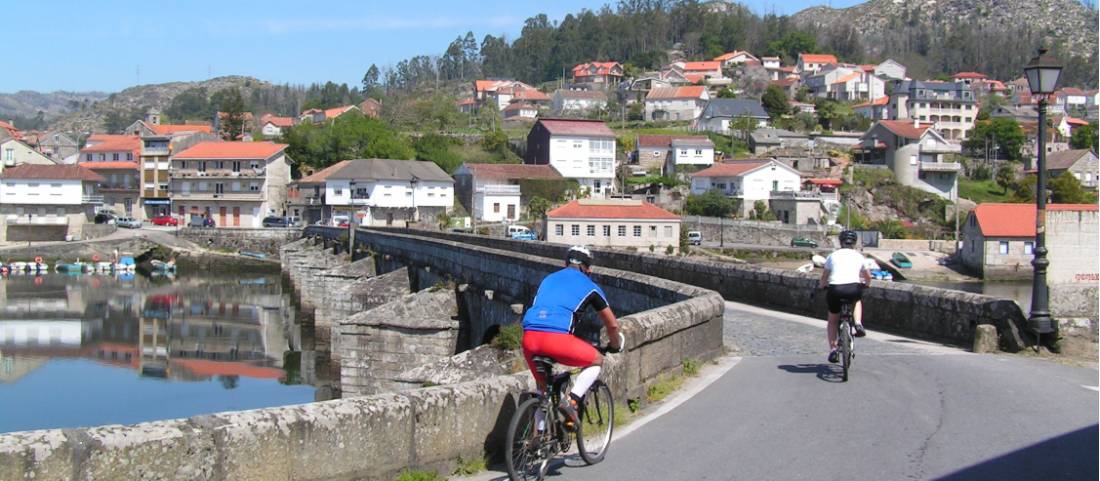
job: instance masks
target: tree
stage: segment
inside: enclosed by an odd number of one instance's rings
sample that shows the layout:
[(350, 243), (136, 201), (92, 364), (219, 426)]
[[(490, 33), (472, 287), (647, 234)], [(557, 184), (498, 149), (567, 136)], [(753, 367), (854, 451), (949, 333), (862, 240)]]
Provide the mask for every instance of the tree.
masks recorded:
[(751, 218), (758, 220), (762, 220), (767, 221), (776, 220), (775, 214), (771, 211), (766, 203), (762, 200), (758, 200), (754, 202), (753, 209), (751, 213)]
[(735, 200), (727, 197), (717, 190), (711, 190), (699, 195), (689, 195), (686, 200), (685, 205), (685, 212), (690, 215), (714, 217), (728, 217), (737, 210), (737, 205)]
[(363, 91), (367, 92), (371, 91), (379, 86), (380, 72), (375, 64), (371, 64), (363, 77), (362, 82)]
[(333, 122), (316, 125), (305, 123), (283, 130), (283, 141), (289, 144), (287, 151), (288, 155), (299, 163), (320, 169), (344, 159), (371, 158), (411, 159), (417, 154), (405, 138), (382, 121), (364, 116), (353, 111), (338, 117)]
[(215, 103), (219, 116), (220, 128), (222, 137), (227, 140), (236, 140), (244, 133), (245, 117), (245, 105), (239, 89), (236, 86), (218, 91), (212, 99)]
[(535, 196), (530, 199), (527, 208), (528, 216), (532, 219), (542, 219), (551, 206), (551, 202), (543, 197)]
[(997, 170), (995, 176), (995, 182), (1004, 189), (1004, 194), (1007, 194), (1008, 190), (1012, 185), (1016, 178), (1015, 171), (1010, 165), (1004, 165)]
[(717, 95), (718, 98), (734, 99), (737, 97), (734, 91), (728, 87), (726, 87), (719, 91)]
[(444, 131), (453, 126), (460, 118), (460, 114), (453, 100), (443, 95), (438, 94), (417, 101), (414, 105), (415, 120), (417, 125), (430, 125), (435, 127), (439, 131)]
[(757, 124), (757, 120), (748, 116), (739, 116), (730, 120), (730, 129), (735, 132), (737, 132), (741, 140), (747, 141), (751, 133), (756, 130)]
[(791, 31), (782, 36), (779, 40), (774, 41), (768, 45), (767, 51), (772, 54), (783, 56), (789, 63), (793, 63), (798, 57), (800, 53), (814, 52), (817, 48), (816, 39), (808, 33), (799, 31)]
[(778, 119), (789, 112), (790, 106), (786, 92), (782, 88), (777, 85), (769, 85), (765, 91), (761, 99), (762, 106), (773, 120)]
[(988, 142), (996, 146), (1005, 157), (1011, 160), (1018, 161), (1022, 159), (1022, 147), (1026, 139), (1023, 130), (1015, 119), (1006, 117), (998, 117), (990, 120), (977, 122), (974, 129), (970, 132), (967, 141), (963, 144), (971, 153), (982, 153)]
[(458, 142), (454, 139), (434, 133), (428, 133), (420, 137), (413, 142), (413, 148), (416, 150), (416, 159), (431, 161), (437, 165), (446, 172), (450, 174), (461, 165), (462, 160), (458, 155), (451, 151), (451, 147)]
[(1088, 125), (1077, 128), (1073, 133), (1070, 140), (1071, 146), (1075, 149), (1088, 149), (1095, 153), (1098, 151), (1098, 145), (1100, 145), (1100, 137), (1098, 137), (1098, 130), (1097, 123), (1093, 122)]
[(1068, 172), (1065, 172), (1061, 174), (1053, 177), (1049, 182), (1048, 186), (1051, 191), (1051, 202), (1056, 203), (1085, 204), (1094, 204), (1098, 201), (1095, 195), (1085, 190), (1075, 176)]

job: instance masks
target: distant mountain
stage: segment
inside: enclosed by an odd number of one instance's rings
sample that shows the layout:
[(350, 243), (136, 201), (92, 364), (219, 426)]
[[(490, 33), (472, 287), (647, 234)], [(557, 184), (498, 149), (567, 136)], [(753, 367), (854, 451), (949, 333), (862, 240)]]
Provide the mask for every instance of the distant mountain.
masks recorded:
[(44, 122), (49, 122), (68, 114), (90, 108), (92, 104), (108, 97), (108, 93), (98, 92), (72, 92), (60, 91), (45, 93), (24, 90), (13, 93), (0, 93), (0, 120), (15, 120), (18, 128), (28, 128), (25, 123), (34, 121), (41, 111)]
[(1096, 10), (1077, 0), (871, 0), (849, 8), (812, 7), (799, 12), (792, 17), (794, 24), (816, 32), (819, 38), (834, 38), (833, 45), (847, 45), (836, 37), (854, 37), (853, 52), (838, 52), (844, 54), (862, 54), (869, 58), (892, 57), (915, 70), (916, 75), (925, 75), (940, 72), (979, 71), (1000, 79), (1010, 79), (1021, 75), (1023, 66), (1035, 53), (1037, 46), (1046, 43), (1067, 65), (1067, 79), (1071, 84), (1096, 86), (1098, 35)]

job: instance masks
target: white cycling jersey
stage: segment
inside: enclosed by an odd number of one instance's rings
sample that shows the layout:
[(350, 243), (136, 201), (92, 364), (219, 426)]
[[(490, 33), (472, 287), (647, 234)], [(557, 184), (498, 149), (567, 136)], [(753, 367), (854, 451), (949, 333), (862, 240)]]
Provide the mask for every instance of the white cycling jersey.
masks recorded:
[(861, 274), (865, 268), (865, 258), (861, 253), (855, 250), (846, 248), (842, 248), (830, 254), (825, 263), (824, 268), (829, 271), (828, 284), (833, 285), (853, 284), (862, 282)]

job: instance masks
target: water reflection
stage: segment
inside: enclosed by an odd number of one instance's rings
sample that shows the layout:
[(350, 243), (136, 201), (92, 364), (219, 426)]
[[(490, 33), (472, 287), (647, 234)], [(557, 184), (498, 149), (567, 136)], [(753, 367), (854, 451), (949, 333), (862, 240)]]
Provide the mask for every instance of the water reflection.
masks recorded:
[[(181, 277), (165, 277), (50, 274), (36, 277), (14, 276), (0, 280), (0, 414), (0, 432), (19, 430), (132, 422), (181, 417), (211, 412), (307, 402), (331, 396), (329, 375), (301, 376), (303, 357), (315, 363), (319, 357), (314, 351), (328, 349), (311, 338), (313, 329), (303, 329), (283, 288), (278, 270), (192, 269), (181, 269)], [(309, 365), (307, 371), (327, 373), (332, 370)], [(301, 356), (302, 343), (309, 344), (310, 356)]]

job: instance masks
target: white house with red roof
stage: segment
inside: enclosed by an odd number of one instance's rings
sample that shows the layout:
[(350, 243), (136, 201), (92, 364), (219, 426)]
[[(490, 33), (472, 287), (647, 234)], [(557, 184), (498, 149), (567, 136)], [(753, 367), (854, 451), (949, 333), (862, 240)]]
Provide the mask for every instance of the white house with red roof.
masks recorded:
[(713, 59), (715, 61), (721, 62), (721, 67), (727, 69), (749, 62), (761, 62), (758, 58), (746, 51), (735, 51), (725, 53)]
[(503, 119), (532, 120), (538, 117), (538, 107), (532, 104), (524, 102), (513, 102), (502, 111), (502, 115)]
[(296, 118), (292, 117), (287, 117), (277, 116), (270, 114), (266, 114), (260, 118), (261, 126), (261, 133), (266, 138), (276, 138), (281, 137), (283, 130), (294, 126)]
[(864, 100), (869, 101), (877, 100), (886, 96), (884, 81), (874, 74), (872, 65), (870, 70), (838, 66), (829, 66), (821, 69), (818, 73), (805, 78), (804, 84), (810, 91), (811, 95), (821, 98), (827, 98), (847, 102)]
[(882, 120), (889, 119), (889, 110), (888, 106), (890, 98), (885, 95), (880, 98), (858, 104), (852, 107), (855, 113), (864, 117), (874, 120)]
[(976, 81), (982, 81), (988, 79), (987, 75), (977, 72), (972, 72), (968, 71), (966, 72), (960, 72), (955, 74), (951, 77), (953, 81), (962, 83), (969, 86)]
[(352, 112), (357, 112), (362, 113), (357, 105), (345, 105), (326, 109), (311, 108), (304, 111), (300, 114), (298, 118), (300, 122), (305, 122), (317, 124), (327, 121), (331, 121), (340, 116)]
[(548, 211), (546, 215), (546, 241), (554, 243), (572, 245), (584, 245), (600, 247), (631, 248), (641, 251), (649, 250), (655, 253), (679, 252), (681, 217), (647, 202), (636, 200), (615, 199), (611, 200), (579, 199)]
[(750, 211), (756, 201), (768, 202), (776, 192), (796, 192), (800, 190), (801, 176), (797, 170), (773, 159), (755, 159), (718, 163), (691, 175), (691, 192), (695, 195), (700, 195), (712, 190), (716, 190), (726, 196), (742, 200), (742, 214)]
[(4, 168), (27, 164), (48, 165), (53, 165), (60, 162), (62, 158), (56, 162), (42, 153), (20, 140), (14, 138), (0, 139), (0, 173)]
[(795, 68), (795, 72), (801, 75), (815, 74), (826, 67), (831, 65), (835, 65), (839, 63), (836, 55), (826, 54), (822, 54), (800, 53)]
[(949, 142), (934, 128), (933, 124), (899, 120), (880, 120), (873, 125), (861, 139), (862, 163), (885, 165), (890, 168), (899, 183), (935, 194), (943, 198), (955, 201), (957, 194), (957, 177), (962, 168), (960, 164), (949, 160), (948, 155), (960, 153), (961, 149), (960, 145)]
[[(1036, 206), (1032, 203), (1019, 204), (985, 203), (977, 206), (969, 215), (962, 229), (962, 246), (959, 252), (963, 265), (979, 273), (986, 279), (1031, 279), (1033, 275), (1031, 262), (1034, 256), (1034, 244), (1036, 232)], [(1069, 284), (1097, 285), (1100, 250), (1098, 243), (1098, 206), (1094, 204), (1046, 204), (1046, 241), (1049, 263), (1047, 279), (1050, 286)]]
[(624, 73), (623, 67), (619, 62), (611, 61), (606, 62), (588, 62), (576, 65), (572, 70), (573, 82), (579, 84), (590, 84), (611, 85), (618, 84), (622, 80)]
[(80, 152), (78, 164), (94, 171), (106, 180), (98, 187), (104, 198), (102, 208), (129, 217), (134, 217), (140, 220), (144, 218), (144, 211), (139, 207), (141, 186), (139, 162), (142, 146), (141, 138), (137, 136), (124, 135), (110, 137), (101, 141), (97, 140), (84, 148)]
[(614, 187), (616, 160), (616, 136), (603, 121), (580, 119), (562, 119), (545, 118), (537, 120), (527, 137), (526, 164), (543, 165), (550, 165), (565, 178), (576, 180), (590, 196), (600, 198), (610, 195)]
[(290, 180), (290, 164), (284, 152), (288, 145), (266, 142), (236, 142), (204, 141), (171, 156), (171, 181), (170, 188), (173, 210), (185, 223), (197, 218), (213, 218), (218, 227), (243, 227), (260, 228), (263, 217), (270, 215), (286, 215), (286, 187)]
[(454, 172), (455, 194), (462, 205), (475, 219), (488, 222), (517, 221), (524, 213), (522, 209), (530, 203), (530, 196), (522, 193), (522, 184), (527, 183), (558, 182), (565, 180), (551, 165), (465, 163)]
[(71, 236), (81, 237), (83, 226), (93, 220), (96, 208), (103, 203), (98, 188), (106, 179), (93, 171), (80, 165), (45, 165), (26, 164), (7, 168), (0, 175), (0, 215), (4, 221), (0, 231), (0, 240), (14, 241), (47, 240), (52, 241), (65, 240)]
[(683, 87), (667, 87), (655, 88), (649, 91), (645, 99), (645, 119), (651, 121), (686, 120), (693, 120), (699, 117), (711, 97), (705, 86), (685, 86)]
[(493, 102), (501, 112), (513, 102), (525, 102), (540, 107), (550, 105), (550, 97), (536, 88), (522, 82), (513, 80), (474, 80), (474, 100), (479, 108)]

